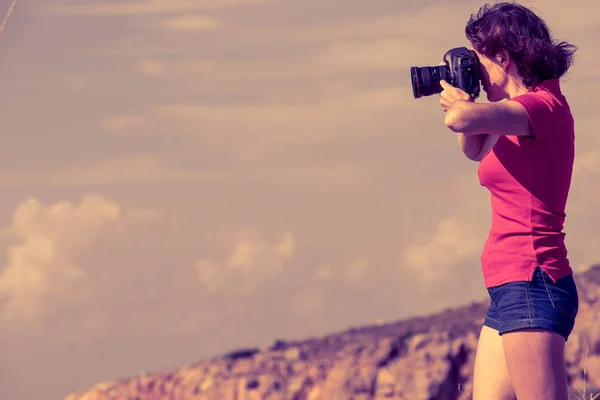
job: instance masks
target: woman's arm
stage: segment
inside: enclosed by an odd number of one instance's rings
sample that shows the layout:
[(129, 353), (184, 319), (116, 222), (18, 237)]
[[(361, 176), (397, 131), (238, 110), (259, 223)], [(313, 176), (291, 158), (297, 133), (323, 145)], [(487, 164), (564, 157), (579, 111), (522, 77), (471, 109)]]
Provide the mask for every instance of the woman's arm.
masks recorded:
[(520, 103), (514, 102), (488, 103), (476, 103), (471, 101), (461, 100), (456, 100), (451, 104), (446, 113), (445, 122), (446, 126), (453, 131), (462, 133), (465, 135), (478, 135), (482, 132), (499, 135), (508, 135), (529, 136), (533, 134), (528, 115), (524, 107)]
[(474, 161), (480, 161), (485, 154), (492, 148), (493, 148), (498, 139), (499, 135), (483, 134), (468, 135), (461, 133), (457, 133), (459, 147), (466, 157)]

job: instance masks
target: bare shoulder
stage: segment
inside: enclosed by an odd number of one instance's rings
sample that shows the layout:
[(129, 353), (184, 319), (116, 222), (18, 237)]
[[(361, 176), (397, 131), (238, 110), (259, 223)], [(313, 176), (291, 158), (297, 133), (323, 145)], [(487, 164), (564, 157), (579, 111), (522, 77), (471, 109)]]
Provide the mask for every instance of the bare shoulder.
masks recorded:
[(447, 127), (456, 132), (461, 132), (468, 135), (473, 134), (487, 133), (497, 135), (506, 135), (529, 136), (533, 134), (531, 124), (525, 107), (516, 101), (511, 101), (492, 103), (478, 103), (462, 101), (453, 104), (446, 114), (445, 122)]

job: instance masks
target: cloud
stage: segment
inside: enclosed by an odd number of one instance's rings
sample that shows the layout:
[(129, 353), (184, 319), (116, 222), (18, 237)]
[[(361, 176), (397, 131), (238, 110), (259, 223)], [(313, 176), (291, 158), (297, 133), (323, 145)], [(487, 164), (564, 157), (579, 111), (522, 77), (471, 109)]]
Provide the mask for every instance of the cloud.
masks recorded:
[(592, 150), (584, 151), (576, 156), (576, 157), (573, 169), (573, 175), (575, 180), (579, 175), (589, 173), (596, 175), (600, 173), (600, 149), (598, 150)]
[(86, 93), (90, 88), (94, 88), (97, 83), (97, 76), (92, 73), (75, 73), (64, 76), (58, 77), (54, 82), (66, 88), (69, 92), (78, 93)]
[[(165, 67), (164, 63), (158, 61), (152, 60), (143, 60), (136, 64), (134, 70), (138, 72), (143, 75), (152, 76), (161, 76), (165, 74)], [(120, 121), (116, 121), (112, 123), (118, 128)], [(108, 126), (111, 126), (111, 122), (107, 121)]]
[(65, 3), (48, 5), (45, 8), (48, 12), (67, 15), (94, 16), (107, 16), (140, 17), (152, 15), (177, 14), (199, 11), (216, 10), (247, 5), (275, 2), (281, 0), (171, 0), (167, 1), (161, 0), (129, 0), (127, 1), (104, 1), (100, 3), (92, 2), (88, 2), (88, 4), (70, 4)]
[[(407, 73), (409, 65), (435, 65), (450, 45), (465, 43), (464, 23), (480, 5), (472, 0), (443, 4), (438, 0), (365, 2), (281, 1), (268, 4), (196, 0), (55, 0), (40, 3), (65, 15), (43, 15), (49, 24), (32, 24), (4, 76), (6, 93), (20, 93), (5, 105), (7, 134), (0, 184), (9, 197), (28, 192), (48, 196), (96, 190), (163, 209), (169, 218), (158, 219), (154, 210), (131, 211), (122, 201), (104, 200), (119, 207), (118, 216), (92, 214), (105, 224), (88, 233), (80, 231), (83, 221), (71, 228), (75, 237), (91, 237), (81, 245), (60, 245), (57, 229), (28, 242), (10, 236), (12, 247), (29, 246), (22, 259), (39, 267), (23, 277), (28, 295), (15, 296), (15, 286), (5, 285), (10, 258), (1, 272), (3, 313), (12, 300), (13, 319), (0, 319), (3, 365), (18, 378), (9, 383), (7, 398), (47, 399), (95, 381), (187, 363), (190, 347), (195, 349), (194, 359), (203, 359), (243, 344), (259, 343), (274, 337), (319, 334), (377, 318), (394, 319), (484, 297), (478, 259), (489, 225), (489, 196), (477, 183), (476, 166), (458, 153), (455, 137), (444, 128), (435, 97), (414, 102)], [(594, 4), (541, 2), (558, 37), (582, 46), (568, 86), (572, 108), (579, 116), (594, 115), (594, 80), (597, 61)], [(596, 121), (584, 126), (578, 117), (579, 180), (570, 201), (568, 236), (576, 263), (593, 263), (598, 235), (597, 190)], [(231, 226), (235, 233), (214, 245), (214, 226)], [(20, 320), (43, 320), (39, 330), (12, 328)], [(61, 59), (50, 56), (55, 43), (61, 43)], [(454, 176), (466, 172), (465, 187), (456, 184)], [(255, 224), (256, 231), (238, 232), (237, 227)], [(18, 62), (19, 53), (34, 57), (30, 63)], [(266, 314), (272, 316), (263, 325), (251, 324)], [(80, 199), (68, 199), (74, 208), (81, 207)], [(87, 360), (97, 360), (86, 368), (76, 368)], [(59, 358), (67, 369), (52, 368)], [(292, 231), (270, 231), (283, 224)], [(52, 29), (72, 24), (75, 30)], [(52, 202), (39, 206), (47, 211)]]
[(200, 15), (186, 15), (167, 19), (162, 22), (162, 26), (169, 29), (179, 31), (200, 31), (213, 30), (218, 28), (222, 25), (218, 20)]
[(295, 295), (293, 301), (293, 305), (296, 311), (301, 314), (308, 315), (312, 316), (320, 310), (327, 301), (328, 296), (326, 292), (313, 289), (308, 289)]
[(351, 261), (344, 263), (339, 263), (335, 268), (329, 263), (325, 263), (318, 265), (315, 269), (313, 274), (314, 282), (320, 284), (333, 283), (344, 283), (349, 286), (363, 282), (365, 277), (369, 272), (369, 268), (374, 271), (374, 266), (372, 262), (365, 259), (358, 259), (355, 261)]
[(468, 223), (452, 216), (439, 221), (434, 232), (429, 239), (408, 245), (403, 255), (403, 264), (418, 274), (424, 283), (438, 282), (452, 275), (453, 268), (460, 264), (475, 260), (481, 251), (482, 237), (477, 234), (477, 229)]
[[(406, 78), (395, 74), (399, 71), (408, 71), (408, 66), (417, 63), (424, 65), (437, 64), (443, 53), (433, 55), (426, 60), (416, 58), (416, 50), (422, 47), (422, 42), (407, 44), (404, 36), (398, 35), (371, 38), (367, 37), (323, 41), (311, 47), (299, 42), (295, 46), (298, 50), (292, 54), (271, 43), (273, 39), (256, 37), (256, 33), (252, 32), (240, 40), (248, 41), (252, 38), (257, 42), (264, 40), (271, 44), (271, 48), (260, 48), (259, 44), (248, 44), (248, 48), (255, 49), (256, 57), (248, 58), (237, 54), (239, 48), (244, 44), (230, 42), (225, 38), (223, 48), (228, 49), (227, 56), (191, 56), (187, 51), (175, 56), (170, 50), (168, 54), (154, 53), (138, 54), (141, 61), (153, 57), (159, 61), (167, 76), (175, 83), (185, 82), (187, 87), (191, 87), (197, 90), (217, 90), (221, 93), (252, 91), (254, 96), (259, 95), (256, 90), (259, 86), (270, 94), (280, 96), (294, 94), (291, 98), (296, 99), (307, 90), (319, 90), (315, 93), (320, 95), (322, 90), (339, 90), (341, 82), (347, 85), (357, 86), (364, 84), (364, 80), (355, 80), (360, 76), (369, 76), (371, 84), (387, 82), (385, 86), (409, 83), (406, 72)], [(140, 43), (136, 41), (126, 53), (129, 59), (138, 52)], [(281, 47), (289, 48), (293, 46), (283, 39), (284, 35), (280, 35)], [(289, 84), (297, 86), (298, 93), (289, 93)], [(388, 74), (380, 78), (375, 75), (382, 73)], [(288, 40), (300, 40), (290, 35)], [(239, 30), (240, 35), (245, 36), (244, 31)], [(288, 85), (281, 87), (282, 82)]]
[[(178, 101), (148, 108), (138, 113), (115, 115), (105, 118), (102, 127), (108, 134), (126, 137), (167, 137), (179, 139), (197, 152), (210, 153), (211, 159), (216, 154), (234, 164), (245, 163), (259, 163), (264, 165), (267, 158), (279, 158), (283, 152), (296, 156), (296, 160), (302, 164), (289, 171), (290, 165), (281, 165), (261, 171), (260, 176), (266, 174), (278, 181), (280, 176), (296, 180), (305, 176), (316, 177), (334, 176), (352, 184), (363, 177), (374, 166), (358, 164), (355, 160), (348, 159), (341, 162), (328, 158), (321, 160), (312, 159), (307, 164), (305, 156), (307, 148), (330, 146), (337, 140), (343, 140), (346, 144), (359, 138), (377, 139), (394, 132), (405, 136), (409, 131), (398, 131), (397, 125), (401, 123), (408, 126), (416, 120), (405, 105), (410, 101), (412, 90), (395, 85), (358, 90), (343, 82), (334, 82), (317, 87), (308, 98), (302, 98), (307, 91), (294, 91), (300, 97), (296, 99), (277, 99), (277, 93), (272, 93), (269, 86), (257, 94), (266, 98), (246, 102), (233, 100), (228, 104)], [(236, 172), (245, 177), (251, 171), (245, 170)], [(378, 128), (374, 129), (374, 120), (378, 120)], [(288, 91), (283, 97), (294, 95)]]
[[(175, 85), (187, 94), (179, 100), (173, 97), (139, 112), (127, 112), (110, 115), (102, 123), (107, 132), (129, 135), (175, 135), (189, 138), (196, 144), (205, 146), (207, 141), (216, 141), (229, 148), (234, 147), (240, 157), (246, 157), (284, 145), (330, 142), (333, 137), (347, 137), (358, 132), (373, 135), (371, 128), (375, 118), (383, 123), (398, 124), (398, 118), (414, 104), (408, 73), (397, 73), (412, 63), (428, 63), (417, 56), (422, 53), (423, 44), (446, 28), (436, 27), (434, 33), (429, 29), (407, 42), (407, 34), (414, 34), (406, 25), (412, 21), (408, 15), (397, 14), (332, 26), (328, 23), (308, 30), (302, 24), (273, 37), (273, 28), (251, 30), (236, 26), (235, 35), (220, 37), (226, 51), (191, 57), (187, 50), (177, 57), (145, 56), (132, 63), (141, 74), (164, 77), (162, 84), (169, 86), (169, 94)], [(256, 41), (256, 56), (249, 57), (246, 50), (242, 51), (247, 40)], [(302, 41), (311, 36), (319, 36), (319, 42), (306, 47)], [(445, 14), (434, 7), (423, 11), (423, 15)], [(290, 53), (288, 40), (293, 40), (298, 50)], [(430, 65), (442, 57), (441, 53), (429, 60)], [(457, 19), (459, 12), (448, 6)], [(272, 44), (281, 40), (280, 46)]]
[(332, 281), (335, 277), (336, 276), (333, 271), (331, 266), (328, 264), (323, 264), (319, 266), (318, 266), (316, 270), (315, 271), (314, 276), (317, 281)]
[(88, 295), (85, 268), (79, 263), (83, 254), (121, 218), (121, 206), (98, 195), (85, 195), (77, 205), (67, 201), (61, 201), (46, 206), (35, 198), (30, 198), (20, 204), (15, 210), (10, 227), (4, 231), (7, 236), (20, 242), (9, 246), (8, 251), (7, 264), (0, 273), (0, 297), (3, 301), (0, 317), (9, 321), (35, 320), (49, 307), (68, 301), (77, 302)]
[(78, 164), (39, 170), (22, 170), (18, 172), (0, 173), (0, 184), (4, 186), (25, 186), (33, 184), (40, 186), (67, 187), (116, 186), (128, 183), (152, 183), (170, 181), (183, 181), (209, 179), (216, 177), (214, 173), (206, 171), (188, 171), (182, 170), (173, 165), (173, 159), (154, 156), (131, 156), (127, 157), (109, 159), (93, 163)]
[(348, 284), (352, 284), (360, 282), (364, 277), (366, 273), (368, 273), (369, 262), (365, 260), (359, 260), (350, 264), (344, 271), (344, 281)]
[[(0, 320), (6, 329), (18, 329), (26, 327), (29, 333), (35, 332), (32, 328), (50, 327), (54, 316), (62, 315), (61, 328), (72, 330), (74, 335), (56, 335), (48, 331), (53, 340), (72, 340), (78, 343), (89, 343), (106, 325), (109, 317), (91, 306), (106, 294), (102, 285), (110, 268), (105, 266), (106, 258), (101, 254), (94, 254), (98, 248), (133, 241), (132, 233), (142, 227), (146, 228), (160, 217), (155, 210), (141, 207), (124, 207), (105, 197), (97, 194), (86, 194), (77, 202), (64, 200), (46, 204), (35, 198), (29, 198), (20, 203), (14, 211), (11, 222), (2, 232), (3, 238), (8, 244), (5, 264), (0, 270)], [(96, 266), (103, 265), (103, 274), (97, 275)], [(118, 287), (114, 281), (110, 287)], [(72, 316), (64, 319), (64, 315)]]
[(185, 182), (235, 183), (240, 181), (270, 183), (280, 185), (317, 184), (330, 190), (340, 188), (356, 187), (367, 181), (374, 172), (374, 168), (367, 166), (360, 166), (350, 162), (325, 161), (306, 164), (286, 164), (273, 168), (260, 163), (247, 165), (252, 161), (261, 157), (263, 146), (240, 148), (236, 154), (242, 162), (233, 162), (207, 168), (192, 168), (180, 166), (182, 160), (176, 157), (138, 156), (115, 158), (93, 163), (76, 163), (62, 167), (50, 167), (43, 169), (22, 170), (17, 172), (0, 172), (0, 186), (16, 188), (42, 187), (65, 188), (118, 187), (129, 184), (161, 185)]
[(197, 260), (194, 267), (200, 284), (209, 293), (223, 291), (244, 294), (248, 294), (261, 285), (281, 273), (285, 263), (293, 257), (295, 249), (295, 241), (293, 233), (289, 231), (284, 232), (279, 243), (270, 245), (263, 236), (254, 231), (243, 231), (239, 236), (228, 256), (221, 262), (208, 258), (202, 257)]
[(150, 108), (138, 114), (114, 115), (104, 120), (103, 127), (108, 133), (130, 136), (141, 135), (178, 136), (199, 147), (216, 146), (221, 150), (226, 149), (233, 155), (243, 158), (267, 151), (280, 150), (282, 146), (293, 147), (299, 144), (316, 144), (329, 143), (333, 139), (379, 134), (371, 129), (373, 118), (381, 117), (383, 122), (397, 123), (396, 119), (409, 112), (402, 107), (408, 102), (408, 86), (405, 91), (396, 86), (363, 90), (356, 90), (344, 84), (331, 84), (320, 87), (320, 95), (315, 95), (316, 99), (284, 103), (268, 99), (250, 104), (211, 105), (205, 104), (168, 104)]
[[(311, 4), (301, 10), (295, 10), (294, 5), (279, 8), (279, 18), (266, 20), (262, 18), (240, 18), (234, 14), (227, 15), (229, 29), (222, 31), (222, 44), (227, 48), (254, 48), (258, 52), (268, 52), (277, 47), (281, 48), (280, 54), (290, 55), (282, 49), (298, 49), (293, 53), (304, 51), (307, 46), (313, 49), (327, 49), (331, 44), (358, 43), (373, 43), (377, 48), (372, 49), (380, 54), (386, 47), (378, 46), (376, 41), (392, 44), (385, 58), (400, 57), (407, 62), (423, 52), (422, 47), (433, 44), (442, 45), (457, 39), (465, 41), (463, 30), (469, 15), (464, 8), (458, 7), (453, 3), (449, 5), (437, 4), (421, 7), (418, 12), (407, 12), (402, 6), (366, 13), (362, 10), (338, 12), (334, 16), (316, 9), (311, 13)], [(132, 43), (116, 42), (110, 47), (123, 55), (127, 49), (136, 54), (153, 50), (159, 53), (165, 52), (170, 53), (169, 48), (173, 49), (173, 44), (158, 38), (155, 42), (141, 39), (143, 43), (137, 42), (137, 48), (130, 47)], [(179, 12), (177, 17), (208, 10), (199, 3), (197, 9)], [(183, 53), (186, 47), (177, 46)], [(72, 13), (75, 7), (68, 7), (67, 12), (70, 8)], [(434, 23), (443, 20), (444, 24)], [(94, 8), (105, 7), (100, 4)], [(454, 25), (457, 29), (448, 29)], [(224, 1), (223, 8), (228, 5)], [(423, 26), (423, 21), (429, 22)], [(277, 34), (273, 35), (275, 29)]]

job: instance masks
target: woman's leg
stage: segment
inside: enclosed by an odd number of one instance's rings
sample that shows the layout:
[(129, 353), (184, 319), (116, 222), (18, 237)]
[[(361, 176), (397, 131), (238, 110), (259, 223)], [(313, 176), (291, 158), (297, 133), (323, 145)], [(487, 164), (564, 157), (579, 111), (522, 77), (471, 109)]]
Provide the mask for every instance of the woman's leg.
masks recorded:
[(565, 361), (565, 343), (573, 329), (576, 315), (578, 311), (578, 295), (576, 286), (572, 276), (568, 276), (555, 283), (539, 266), (534, 272), (532, 281), (510, 283), (489, 289), (493, 303), (499, 312), (499, 329), (502, 339), (506, 363), (513, 389), (518, 400), (568, 400), (568, 388)]
[(477, 352), (475, 358), (473, 381), (473, 400), (516, 400), (506, 363), (502, 337), (498, 335), (498, 331), (489, 327), (484, 325), (482, 328), (478, 342)]
[(565, 338), (558, 333), (537, 329), (524, 329), (505, 333), (502, 337), (508, 370), (515, 393), (519, 400), (568, 400), (568, 387), (564, 354)]

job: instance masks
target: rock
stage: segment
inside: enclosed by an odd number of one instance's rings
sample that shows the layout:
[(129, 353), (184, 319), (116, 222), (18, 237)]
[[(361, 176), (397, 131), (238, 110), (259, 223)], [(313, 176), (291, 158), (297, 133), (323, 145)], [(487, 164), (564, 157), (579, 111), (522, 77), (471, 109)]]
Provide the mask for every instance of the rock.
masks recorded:
[[(483, 301), (427, 316), (372, 326), (353, 327), (346, 331), (319, 338), (293, 342), (278, 340), (269, 348), (262, 351), (257, 348), (235, 350), (219, 357), (174, 371), (150, 374), (142, 373), (135, 377), (98, 384), (88, 390), (72, 393), (65, 400), (157, 400), (161, 399), (196, 400), (374, 400), (396, 399), (417, 400), (470, 400), (471, 379), (478, 336), (488, 303)], [(579, 394), (585, 383), (588, 395), (600, 392), (600, 276), (600, 266), (596, 265), (575, 276), (580, 293), (580, 309), (575, 329), (566, 346), (566, 358), (571, 390)], [(584, 367), (587, 372), (587, 380), (583, 380)]]
[(284, 354), (284, 358), (289, 361), (295, 361), (300, 359), (301, 357), (301, 353), (300, 349), (296, 347), (293, 347), (286, 350), (285, 350)]

